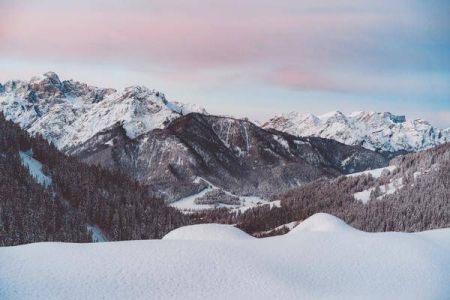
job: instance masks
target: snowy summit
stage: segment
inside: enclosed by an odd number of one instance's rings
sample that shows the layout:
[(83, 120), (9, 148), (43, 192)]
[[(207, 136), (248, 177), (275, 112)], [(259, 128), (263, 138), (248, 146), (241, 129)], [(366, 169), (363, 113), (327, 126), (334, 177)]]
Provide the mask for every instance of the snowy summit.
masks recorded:
[(375, 112), (354, 112), (346, 115), (339, 111), (335, 111), (320, 116), (316, 116), (311, 114), (302, 114), (297, 112), (293, 112), (273, 117), (262, 126), (265, 128), (270, 128), (286, 132), (293, 135), (300, 136), (314, 136), (333, 139), (348, 145), (360, 145), (368, 149), (373, 150), (392, 152), (403, 151), (418, 151), (427, 149), (450, 141), (450, 129), (444, 130), (433, 127), (429, 122), (421, 119), (409, 120), (404, 116), (400, 116), (394, 115), (388, 112), (381, 113)]
[(140, 86), (131, 86), (121, 90), (94, 87), (74, 80), (61, 81), (57, 74), (53, 72), (48, 72), (42, 75), (33, 77), (30, 81), (15, 80), (6, 82), (0, 92), (0, 106), (6, 118), (15, 122), (33, 134), (39, 133), (52, 142), (60, 149), (67, 149), (84, 142), (98, 133), (108, 129), (118, 124), (122, 124), (129, 138), (134, 138), (153, 129), (162, 128), (169, 122), (183, 114), (191, 112), (206, 112), (198, 106), (168, 101), (163, 93)]

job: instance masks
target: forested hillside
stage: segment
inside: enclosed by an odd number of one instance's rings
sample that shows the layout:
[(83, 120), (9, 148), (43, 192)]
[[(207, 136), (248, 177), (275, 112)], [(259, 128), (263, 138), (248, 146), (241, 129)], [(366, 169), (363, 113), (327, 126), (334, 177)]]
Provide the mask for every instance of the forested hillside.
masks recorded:
[[(166, 206), (163, 201), (153, 196), (147, 187), (129, 179), (125, 176), (81, 163), (77, 159), (65, 156), (40, 136), (31, 137), (16, 125), (8, 121), (0, 113), (0, 242), (2, 246), (42, 241), (60, 241), (83, 242), (91, 241), (91, 228), (99, 228), (100, 233), (109, 240), (121, 240), (159, 238), (171, 230), (187, 223), (187, 218), (174, 209)], [(41, 185), (30, 174), (20, 157), (19, 152), (32, 153), (32, 158), (42, 163), (45, 175), (51, 179), (51, 184), (47, 186)]]
[[(239, 227), (253, 234), (269, 231), (279, 226), (295, 221), (301, 221), (318, 212), (326, 212), (341, 218), (347, 223), (359, 229), (372, 232), (387, 231), (407, 231), (412, 232), (439, 228), (450, 227), (450, 144), (447, 143), (429, 150), (398, 157), (391, 161), (391, 170), (386, 169), (379, 177), (368, 174), (362, 174), (358, 176), (343, 176), (331, 180), (322, 178), (278, 195), (272, 199), (281, 201), (281, 207), (267, 205), (250, 209), (242, 213), (230, 213), (223, 209), (206, 211), (193, 215), (197, 222), (211, 222), (237, 223)], [(287, 228), (280, 227), (274, 233), (278, 234), (287, 232)]]

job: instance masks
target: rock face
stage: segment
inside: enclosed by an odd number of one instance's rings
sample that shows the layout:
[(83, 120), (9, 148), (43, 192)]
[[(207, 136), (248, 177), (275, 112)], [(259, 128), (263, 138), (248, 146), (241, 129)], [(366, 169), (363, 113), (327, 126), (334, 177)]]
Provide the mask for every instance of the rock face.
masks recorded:
[(153, 189), (169, 202), (197, 193), (208, 185), (202, 180), (195, 180), (200, 177), (223, 189), (238, 195), (254, 195), (265, 197), (322, 176), (330, 177), (387, 165), (386, 157), (358, 146), (348, 146), (335, 141), (321, 138), (302, 138), (278, 131), (264, 129), (244, 120), (207, 115), (205, 111), (197, 107), (168, 101), (162, 93), (139, 86), (126, 88), (122, 91), (93, 87), (71, 80), (62, 82), (56, 74), (50, 72), (29, 81), (9, 81), (2, 87), (0, 95), (0, 106), (7, 119), (14, 121), (33, 134), (41, 134), (66, 153), (77, 157), (91, 164), (99, 164), (110, 169), (124, 173), (135, 179), (150, 185)]
[(41, 76), (32, 78), (29, 82), (21, 81), (8, 81), (0, 94), (0, 106), (6, 118), (12, 120), (33, 134), (39, 133), (52, 142), (60, 149), (66, 151), (84, 142), (99, 132), (115, 126), (118, 123), (122, 124), (128, 137), (132, 138), (156, 128), (162, 128), (168, 123), (182, 114), (194, 110), (203, 111), (197, 107), (186, 105), (179, 105), (168, 101), (162, 93), (139, 86), (132, 86), (120, 91), (94, 87), (73, 80), (61, 81), (55, 73), (49, 72)]
[(302, 138), (276, 131), (268, 131), (244, 120), (192, 113), (173, 120), (166, 128), (153, 130), (134, 139), (127, 137), (125, 129), (120, 125), (112, 129), (98, 134), (69, 153), (91, 163), (97, 163), (127, 174), (141, 181), (149, 183), (170, 202), (204, 189), (204, 183), (195, 183), (196, 177), (201, 177), (224, 189), (240, 195), (255, 195), (266, 197), (322, 176), (333, 177), (338, 175), (387, 165), (387, 159), (382, 155), (360, 147), (348, 146), (332, 140), (317, 138)]
[(338, 111), (319, 116), (315, 116), (310, 114), (302, 114), (294, 112), (274, 117), (264, 124), (262, 128), (271, 128), (299, 136), (314, 136), (333, 139), (349, 145), (360, 145), (370, 150), (388, 152), (413, 152), (427, 149), (450, 141), (450, 129), (443, 130), (436, 128), (426, 121), (421, 119), (411, 120), (407, 120), (405, 116), (397, 116), (387, 112), (383, 113), (367, 112), (356, 112), (346, 115)]

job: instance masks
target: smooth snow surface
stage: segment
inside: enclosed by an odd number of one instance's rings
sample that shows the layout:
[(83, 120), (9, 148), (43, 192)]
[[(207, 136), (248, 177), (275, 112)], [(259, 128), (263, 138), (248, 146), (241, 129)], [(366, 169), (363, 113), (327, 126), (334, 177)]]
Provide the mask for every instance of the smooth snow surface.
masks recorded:
[(186, 226), (174, 230), (167, 234), (163, 239), (168, 240), (239, 240), (252, 239), (254, 238), (241, 230), (231, 225), (215, 224), (198, 224), (196, 225)]
[(52, 179), (44, 174), (42, 171), (42, 164), (38, 161), (32, 157), (32, 151), (22, 152), (21, 150), (19, 153), (23, 165), (27, 168), (28, 168), (30, 175), (40, 184), (46, 187), (50, 186), (52, 182)]
[(289, 234), (296, 234), (306, 232), (342, 232), (344, 231), (357, 230), (352, 227), (348, 225), (340, 219), (328, 214), (324, 213), (317, 213), (302, 222), (290, 231)]
[[(201, 241), (177, 240), (152, 240), (85, 244), (41, 243), (12, 247), (0, 248), (0, 299), (447, 299), (450, 294), (450, 228), (419, 233), (367, 233), (352, 229), (333, 217), (320, 213), (303, 222), (303, 227), (308, 226), (308, 230), (296, 230), (283, 236), (262, 239), (224, 240), (205, 239)], [(194, 231), (192, 226), (187, 231)]]

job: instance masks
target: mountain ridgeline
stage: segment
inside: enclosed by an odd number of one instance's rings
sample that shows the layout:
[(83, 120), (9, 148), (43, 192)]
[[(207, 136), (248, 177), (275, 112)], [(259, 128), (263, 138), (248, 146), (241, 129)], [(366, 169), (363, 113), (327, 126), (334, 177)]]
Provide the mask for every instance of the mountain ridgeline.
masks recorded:
[[(408, 121), (403, 117), (385, 113), (356, 113), (346, 116), (338, 112), (319, 117), (294, 114), (274, 118), (261, 127), (247, 120), (211, 115), (199, 107), (168, 101), (163, 93), (138, 86), (129, 87), (120, 91), (94, 87), (72, 80), (62, 82), (55, 73), (50, 72), (27, 81), (10, 81), (0, 87), (0, 133), (0, 244), (5, 246), (40, 241), (62, 241), (79, 242), (160, 238), (173, 229), (186, 224), (216, 222), (233, 224), (256, 236), (279, 234), (289, 230), (284, 224), (305, 219), (318, 212), (332, 213), (354, 227), (368, 231), (417, 231), (450, 226), (450, 157), (449, 130), (436, 129), (423, 120)], [(194, 203), (216, 208), (194, 212), (189, 205), (185, 215), (168, 205), (184, 199), (192, 200), (195, 195)], [(372, 173), (348, 176), (348, 174), (377, 168), (387, 168), (379, 174)], [(245, 199), (258, 199), (250, 206), (244, 206)]]
[(404, 116), (400, 115), (395, 115), (388, 112), (381, 113), (375, 112), (354, 112), (346, 115), (339, 111), (337, 111), (318, 116), (293, 112), (277, 116), (275, 116), (263, 125), (263, 128), (270, 128), (275, 129), (295, 135), (304, 136), (314, 136), (333, 139), (349, 145), (360, 145), (368, 149), (380, 152), (403, 154), (410, 152), (425, 150), (450, 141), (450, 128), (446, 129), (441, 129), (433, 126), (425, 120), (421, 119), (408, 119)]
[[(81, 163), (75, 158), (69, 157), (61, 153), (52, 145), (39, 135), (32, 137), (18, 126), (7, 120), (0, 113), (0, 245), (6, 246), (32, 242), (49, 241), (85, 242), (92, 241), (93, 227), (108, 240), (119, 240), (160, 238), (173, 229), (187, 223), (187, 218), (176, 210), (166, 206), (162, 200), (155, 197), (147, 187), (123, 175)], [(51, 184), (46, 186), (39, 183), (20, 157), (20, 153), (30, 153), (34, 159), (43, 165), (42, 172), (51, 179)]]
[(428, 150), (397, 157), (391, 161), (391, 166), (383, 171), (378, 177), (369, 172), (363, 173), (358, 176), (342, 176), (330, 180), (322, 178), (305, 184), (274, 196), (272, 200), (280, 200), (280, 207), (266, 205), (250, 209), (242, 213), (229, 212), (223, 209), (200, 212), (190, 217), (204, 222), (215, 222), (235, 224), (249, 233), (259, 236), (263, 233), (278, 234), (285, 233), (290, 230), (282, 225), (295, 221), (300, 221), (320, 212), (325, 212), (339, 217), (355, 228), (371, 232), (394, 231), (406, 231), (411, 232), (450, 227), (450, 142)]
[(384, 156), (360, 147), (352, 147), (330, 140), (318, 138), (302, 138), (275, 131), (267, 131), (248, 121), (193, 113), (174, 119), (166, 128), (151, 131), (133, 139), (129, 139), (120, 125), (110, 130), (98, 134), (80, 146), (68, 152), (86, 162), (100, 165), (123, 172), (133, 178), (151, 185), (155, 192), (160, 191), (168, 201), (174, 201), (205, 188), (201, 183), (196, 183), (194, 178), (201, 177), (224, 189), (240, 195), (255, 195), (266, 197), (320, 177), (332, 178), (344, 174), (384, 166), (389, 162)]
[(14, 121), (32, 134), (39, 134), (53, 143), (65, 153), (79, 158), (83, 161), (117, 171), (152, 187), (153, 192), (170, 203), (203, 190), (206, 185), (202, 178), (229, 192), (245, 196), (253, 195), (267, 198), (272, 195), (321, 177), (331, 178), (344, 174), (388, 165), (387, 156), (356, 146), (348, 146), (329, 139), (298, 137), (274, 130), (266, 130), (248, 121), (209, 115), (199, 107), (168, 101), (162, 93), (139, 86), (129, 87), (121, 91), (93, 87), (71, 80), (62, 82), (55, 73), (50, 72), (29, 81), (11, 81), (6, 83), (0, 96), (0, 105), (7, 119)]

